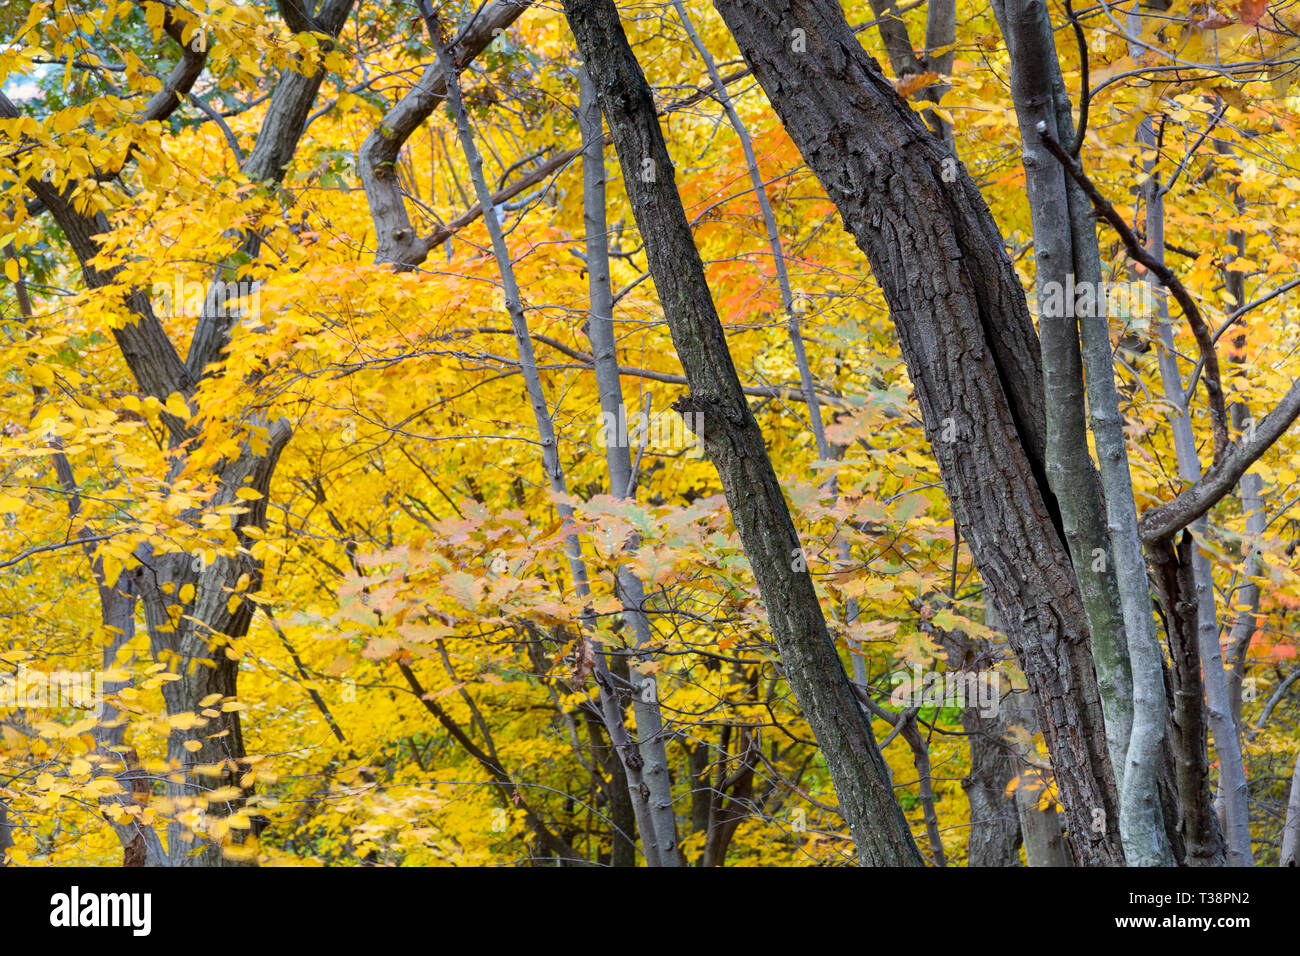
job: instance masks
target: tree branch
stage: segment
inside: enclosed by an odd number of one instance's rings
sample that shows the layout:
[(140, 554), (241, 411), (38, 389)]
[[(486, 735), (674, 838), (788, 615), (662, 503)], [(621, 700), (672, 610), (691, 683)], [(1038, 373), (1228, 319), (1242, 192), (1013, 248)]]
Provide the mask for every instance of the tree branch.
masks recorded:
[(1099, 217), (1105, 219), (1120, 236), (1130, 257), (1144, 266), (1170, 291), (1181, 307), (1199, 346), (1205, 370), (1205, 386), (1209, 402), (1214, 446), (1214, 461), (1218, 463), (1228, 449), (1227, 418), (1218, 360), (1210, 330), (1193, 298), (1177, 276), (1146, 249), (1122, 217), (1086, 175), (1077, 159), (1071, 157), (1047, 131), (1045, 124), (1039, 123), (1038, 132), (1042, 143), (1064, 167), (1089, 197)]
[(1300, 414), (1300, 380), (1296, 380), (1280, 402), (1244, 440), (1230, 446), (1229, 450), (1210, 467), (1204, 475), (1169, 502), (1145, 513), (1138, 524), (1143, 542), (1149, 545), (1165, 542), (1205, 513), (1233, 489), (1240, 478), (1259, 457), (1281, 436)]

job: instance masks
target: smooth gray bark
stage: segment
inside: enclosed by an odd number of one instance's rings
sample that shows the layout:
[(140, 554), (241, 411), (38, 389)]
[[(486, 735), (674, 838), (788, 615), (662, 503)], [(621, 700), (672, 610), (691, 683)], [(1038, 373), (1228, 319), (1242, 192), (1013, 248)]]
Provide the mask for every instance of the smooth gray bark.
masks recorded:
[[(587, 330), (592, 346), (593, 364), (602, 411), (614, 422), (623, 421), (624, 396), (618, 368), (606, 220), (606, 176), (603, 125), (593, 86), (585, 70), (580, 67), (579, 125), (583, 136), (583, 186), (585, 245), (590, 307)], [(643, 762), (642, 778), (649, 791), (648, 798), (662, 865), (674, 865), (678, 858), (676, 821), (657, 678), (638, 667), (649, 661), (649, 654), (638, 653), (629, 664), (628, 672), (640, 754)], [(636, 648), (641, 652), (655, 636), (645, 609), (644, 583), (622, 563), (614, 570), (624, 608), (624, 618), (634, 635)], [(635, 481), (627, 436), (611, 427), (605, 437), (605, 453), (612, 496), (623, 499), (633, 496)], [(640, 546), (635, 536), (626, 545), (630, 552)]]
[[(375, 262), (394, 264), (401, 268), (411, 268), (423, 262), (429, 253), (430, 243), (412, 227), (396, 172), (396, 161), (407, 140), (446, 98), (447, 76), (437, 61), (426, 69), (414, 86), (401, 97), (364, 141), (358, 152), (357, 170), (363, 186), (376, 232)], [(458, 69), (465, 66), (528, 8), (532, 0), (491, 0), (476, 15), (467, 27), (454, 41), (453, 59)]]
[[(543, 450), (542, 467), (551, 489), (561, 495), (568, 493), (559, 456), (558, 442), (537, 364), (509, 252), (497, 216), (487, 214), (484, 218), (501, 278), (503, 293), (518, 351), (521, 373)], [(649, 802), (649, 788), (643, 781), (641, 755), (627, 733), (620, 695), (602, 653), (596, 653), (594, 671), (600, 694), (601, 713), (611, 740), (624, 765), (646, 859), (650, 866), (675, 866), (675, 847), (660, 842)], [(484, 175), (481, 158), (460, 95), (459, 85), (447, 46), (437, 40), (438, 21), (423, 7), (432, 42), (438, 45), (438, 63), (447, 80), (446, 93), (477, 198), (486, 210), (491, 208), (491, 194)], [(568, 533), (565, 540), (565, 550), (575, 592), (581, 597), (589, 595), (588, 576), (577, 533)], [(571, 506), (557, 502), (556, 509), (564, 523), (571, 524), (574, 514)]]
[[(1033, 233), (1039, 313), (1038, 330), (1042, 348), (1047, 437), (1046, 473), (1059, 504), (1074, 570), (1088, 617), (1115, 780), (1122, 793), (1124, 761), (1132, 726), (1131, 674), (1124, 656), (1123, 618), (1096, 470), (1088, 450), (1085, 391), (1078, 318), (1062, 291), (1075, 286), (1076, 255), (1066, 173), (1041, 143), (1039, 125), (1055, 139), (1072, 139), (1073, 129), (1061, 130), (1056, 93), (1061, 80), (1048, 13), (1041, 0), (995, 0), (993, 7), (1009, 50), (1012, 100), (1018, 117)], [(1136, 516), (1133, 512), (1133, 536), (1136, 543)]]
[[(1039, 792), (1026, 785), (1018, 785), (1015, 790), (1014, 801), (1025, 853), (1026, 867), (1068, 867), (1073, 865), (1063, 833), (1061, 813), (1054, 807), (1040, 808)], [(1037, 723), (1032, 703), (1023, 699), (1027, 692), (1013, 691), (1006, 697), (1007, 723), (1021, 727), (1031, 735), (1037, 731)], [(1022, 753), (1016, 774), (1023, 774), (1032, 769)]]
[[(1011, 58), (1012, 94), (1019, 120), (1035, 243), (1049, 431), (1048, 466), (1071, 540), (1075, 571), (1089, 614), (1100, 691), (1107, 718), (1107, 736), (1120, 795), (1120, 829), (1129, 865), (1167, 865), (1171, 860), (1157, 788), (1165, 723), (1165, 704), (1160, 651), (1155, 629), (1116, 389), (1098, 248), (1089, 204), (1071, 177), (1043, 145), (1044, 134), (1072, 149), (1075, 129), (1060, 70), (1048, 10), (1042, 0), (1007, 0), (995, 4)], [(1102, 504), (1084, 427), (1083, 356), (1087, 356), (1087, 394), (1105, 494), (1105, 532), (1102, 527)], [(1076, 316), (1075, 303), (1059, 293), (1068, 288), (1089, 289), (1094, 306)], [(1043, 289), (1050, 282), (1056, 291), (1044, 309)], [(1065, 314), (1050, 314), (1057, 303)]]
[[(1212, 566), (1200, 546), (1193, 541), (1190, 548), (1195, 600), (1196, 640), (1204, 686), (1206, 708), (1214, 739), (1224, 798), (1225, 833), (1229, 865), (1241, 866), (1253, 865), (1249, 818), (1249, 797), (1239, 735), (1231, 716), (1232, 709), (1221, 649)], [(1194, 483), (1202, 478), (1200, 461), (1192, 431), (1188, 401), (1177, 362), (1164, 288), (1154, 289), (1159, 304), (1160, 372), (1165, 398), (1170, 408), (1170, 424), (1175, 438), (1175, 451), (1180, 477)], [(1164, 205), (1159, 176), (1152, 175), (1143, 186), (1148, 241), (1151, 254), (1163, 262), (1164, 248)], [(1154, 137), (1149, 117), (1139, 129), (1139, 140), (1154, 150)], [(1204, 537), (1208, 531), (1208, 520), (1201, 514), (1189, 525), (1194, 535)]]
[(1296, 762), (1291, 781), (1280, 855), (1280, 865), (1284, 867), (1300, 867), (1300, 752), (1298, 752)]

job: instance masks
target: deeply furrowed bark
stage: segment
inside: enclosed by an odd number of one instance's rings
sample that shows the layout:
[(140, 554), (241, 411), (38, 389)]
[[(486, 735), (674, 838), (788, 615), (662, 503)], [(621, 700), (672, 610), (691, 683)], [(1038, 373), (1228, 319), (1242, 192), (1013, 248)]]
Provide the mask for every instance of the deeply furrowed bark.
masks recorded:
[(735, 0), (714, 1), (792, 138), (836, 205), (885, 293), (949, 498), (1033, 693), (1064, 805), (1071, 843), (1081, 864), (1119, 864), (1118, 809), (1085, 616), (1045, 471), (1045, 422), (1039, 345), (1017, 277), (979, 192), (954, 157), (926, 131), (857, 43), (837, 4), (824, 0), (775, 0), (760, 7)]
[(1181, 834), (1185, 844), (1186, 864), (1192, 866), (1219, 866), (1224, 860), (1223, 836), (1213, 809), (1209, 780), (1206, 720), (1201, 679), (1201, 663), (1196, 641), (1197, 615), (1194, 580), (1190, 560), (1190, 539), (1185, 536), (1177, 548), (1166, 542), (1148, 549), (1165, 618), (1165, 627), (1172, 667), (1168, 675), (1169, 719), (1179, 811)]
[(705, 449), (716, 469), (763, 599), (787, 678), (823, 752), (863, 865), (920, 865), (922, 861), (890, 787), (886, 767), (827, 630), (793, 523), (755, 420), (744, 398), (681, 202), (651, 94), (610, 0), (565, 0), (565, 11), (611, 130), (629, 197), (672, 337), (689, 384), (689, 395), (676, 403), (679, 411), (702, 413)]

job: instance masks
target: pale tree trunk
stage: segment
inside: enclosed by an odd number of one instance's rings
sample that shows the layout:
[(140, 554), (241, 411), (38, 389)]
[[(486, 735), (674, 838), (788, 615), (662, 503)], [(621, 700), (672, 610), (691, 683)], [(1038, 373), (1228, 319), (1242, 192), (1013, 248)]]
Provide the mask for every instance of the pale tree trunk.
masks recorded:
[(1012, 646), (1034, 693), (1079, 860), (1092, 866), (1120, 863), (1118, 808), (1083, 604), (1073, 575), (1059, 514), (1045, 474), (1046, 431), (1039, 343), (1017, 278), (988, 209), (959, 162), (922, 125), (859, 46), (838, 5), (826, 0), (777, 0), (759, 7), (734, 0), (714, 1), (792, 138), (868, 258), (891, 309), (920, 410), (963, 536), (1005, 622)]
[[(606, 222), (606, 177), (603, 123), (587, 71), (579, 67), (580, 101), (578, 117), (583, 139), (583, 186), (585, 245), (590, 305), (588, 328), (600, 404), (608, 422), (624, 421), (625, 398), (618, 367)], [(649, 661), (649, 654), (641, 652), (631, 661), (628, 668), (640, 755), (643, 761), (642, 778), (649, 791), (649, 801), (656, 837), (662, 848), (673, 848), (671, 856), (677, 858), (677, 831), (657, 678), (639, 668)], [(626, 622), (634, 634), (636, 649), (645, 648), (655, 637), (645, 607), (645, 591), (641, 579), (623, 564), (615, 570)], [(616, 427), (609, 427), (604, 442), (611, 494), (617, 498), (634, 498), (635, 482), (627, 436)], [(634, 553), (640, 541), (634, 536), (626, 546)]]
[[(1240, 573), (1245, 580), (1228, 598), (1230, 609), (1237, 610), (1228, 639), (1228, 689), (1232, 719), (1240, 737), (1242, 725), (1243, 682), (1245, 675), (1246, 655), (1258, 625), (1260, 589), (1251, 579), (1265, 570), (1259, 555), (1260, 542), (1267, 526), (1263, 497), (1263, 478), (1252, 469), (1241, 476), (1238, 485), (1238, 494), (1245, 519), (1245, 546), (1247, 550)], [(1229, 239), (1233, 252), (1225, 254), (1224, 287), (1234, 310), (1246, 306), (1245, 273), (1229, 268), (1232, 261), (1245, 256), (1245, 233), (1239, 230), (1229, 230)], [(1230, 408), (1233, 427), (1239, 432), (1245, 432), (1253, 422), (1245, 402), (1235, 402)], [(1239, 215), (1245, 215), (1246, 207), (1236, 182), (1229, 182), (1228, 190)], [(1228, 360), (1239, 365), (1247, 360), (1240, 350), (1246, 345), (1243, 334), (1235, 337), (1234, 344), (1239, 353)], [(1216, 137), (1214, 146), (1220, 154), (1229, 157), (1234, 155), (1231, 145)], [(1221, 785), (1218, 804), (1224, 805)]]
[[(1016, 785), (1014, 799), (1025, 853), (1026, 867), (1070, 867), (1073, 863), (1064, 835), (1062, 816), (1055, 806), (1040, 808), (1039, 791), (1021, 781)], [(1007, 725), (1022, 728), (1030, 740), (1038, 729), (1032, 701), (1027, 700), (1027, 691), (1013, 691), (1006, 697)], [(1022, 751), (1017, 762), (1016, 775), (1023, 777), (1034, 769), (1027, 759), (1029, 751)]]
[[(467, 115), (461, 100), (459, 85), (446, 42), (439, 35), (439, 24), (427, 2), (420, 4), (433, 43), (438, 47), (438, 61), (445, 77), (447, 102), (452, 111), (477, 198), (487, 213), (484, 217), (502, 280), (503, 293), (519, 353), (519, 363), (533, 417), (543, 447), (542, 466), (551, 489), (563, 496), (567, 492), (557, 439), (537, 365), (516, 279), (498, 217), (492, 213), (493, 205)], [(602, 653), (595, 654), (595, 668), (601, 711), (609, 736), (624, 765), (646, 859), (651, 866), (675, 866), (678, 854), (671, 834), (658, 835), (650, 799), (650, 787), (644, 780), (641, 754), (628, 735), (622, 711), (621, 696)], [(576, 533), (566, 534), (565, 550), (576, 595), (583, 599), (589, 595), (588, 576)], [(574, 511), (569, 505), (557, 502), (556, 509), (564, 523), (571, 526)], [(589, 642), (584, 632), (579, 640)]]
[[(969, 804), (968, 866), (977, 867), (1019, 866), (1018, 852), (1021, 836), (1016, 797), (1008, 792), (1008, 786), (1019, 772), (1011, 731), (1014, 693), (999, 694), (994, 711), (986, 715), (976, 703), (968, 703), (963, 707), (961, 721), (969, 745), (970, 771), (961, 783)], [(948, 671), (990, 673), (1002, 657), (990, 642), (975, 639), (962, 633), (934, 629), (945, 651)], [(984, 622), (991, 628), (998, 628), (996, 612), (987, 608)]]
[[(381, 122), (366, 138), (358, 151), (357, 170), (363, 186), (376, 232), (375, 261), (409, 269), (424, 261), (429, 252), (429, 242), (418, 234), (410, 221), (397, 175), (396, 163), (401, 150), (408, 139), (445, 99), (448, 79), (436, 61), (426, 69), (414, 86), (395, 103)], [(463, 66), (484, 49), (528, 8), (531, 0), (491, 0), (480, 9), (455, 42), (455, 61)]]
[[(1042, 142), (1045, 134), (1069, 150), (1076, 146), (1073, 116), (1064, 88), (1047, 8), (1040, 0), (997, 0), (994, 5), (1010, 53), (1012, 94), (1019, 121), (1034, 237), (1048, 425), (1048, 474), (1060, 502), (1076, 574), (1088, 611), (1109, 746), (1120, 795), (1120, 829), (1129, 865), (1165, 865), (1172, 861), (1158, 789), (1166, 711), (1159, 644), (1156, 634), (1116, 388), (1096, 237), (1087, 199)], [(1087, 356), (1087, 392), (1105, 492), (1105, 517), (1084, 426), (1083, 356)], [(1078, 316), (1068, 289), (1090, 289), (1094, 308)]]
[(1280, 854), (1280, 865), (1284, 867), (1300, 867), (1300, 752), (1298, 752), (1291, 783)]
[[(1194, 609), (1187, 615), (1186, 624), (1194, 624), (1194, 638), (1204, 686), (1206, 711), (1213, 734), (1223, 791), (1228, 865), (1252, 866), (1252, 856), (1247, 785), (1239, 735), (1234, 724), (1219, 635), (1212, 565), (1201, 547), (1193, 540), (1189, 546), (1194, 600)], [(1179, 474), (1186, 482), (1195, 482), (1203, 476), (1191, 424), (1189, 402), (1178, 366), (1164, 287), (1154, 287), (1158, 304), (1159, 366), (1166, 401), (1169, 406)], [(1143, 186), (1149, 251), (1158, 262), (1164, 262), (1164, 214), (1163, 191), (1159, 177), (1152, 174)], [(1155, 140), (1150, 118), (1145, 119), (1139, 130), (1139, 139), (1144, 147), (1154, 150)], [(1202, 537), (1208, 533), (1208, 520), (1203, 514), (1190, 524), (1191, 534)], [(1179, 615), (1176, 606), (1184, 602), (1171, 600), (1165, 611), (1170, 620)], [(1217, 829), (1217, 820), (1205, 830)]]
[(786, 677), (823, 753), (861, 862), (865, 865), (920, 865), (922, 861), (890, 787), (884, 762), (827, 629), (796, 531), (755, 420), (742, 391), (681, 202), (649, 87), (631, 50), (612, 0), (565, 0), (564, 9), (608, 123), (657, 291), (689, 386), (689, 394), (677, 402), (678, 411), (702, 414), (705, 450), (715, 466), (765, 606)]

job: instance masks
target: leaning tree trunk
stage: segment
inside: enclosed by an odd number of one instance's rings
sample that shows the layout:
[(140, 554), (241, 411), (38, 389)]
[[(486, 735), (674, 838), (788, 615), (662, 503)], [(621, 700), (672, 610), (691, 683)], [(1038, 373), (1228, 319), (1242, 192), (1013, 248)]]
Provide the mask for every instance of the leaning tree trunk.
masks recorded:
[(1023, 292), (988, 207), (954, 156), (929, 134), (859, 44), (833, 0), (778, 0), (759, 6), (734, 0), (714, 1), (800, 152), (836, 204), (884, 291), (949, 498), (1032, 691), (1065, 809), (1070, 840), (1080, 864), (1107, 865), (1121, 863), (1117, 800), (1082, 601), (1074, 577), (1057, 506), (1044, 473), (1046, 433), (1039, 345)]
[[(1019, 123), (1034, 238), (1048, 423), (1048, 476), (1060, 502), (1075, 569), (1088, 614), (1113, 767), (1120, 796), (1120, 832), (1128, 864), (1169, 865), (1172, 856), (1159, 794), (1166, 712), (1159, 644), (1155, 629), (1114, 373), (1095, 222), (1086, 196), (1044, 144), (1045, 136), (1077, 152), (1075, 124), (1061, 74), (1048, 11), (1042, 0), (995, 0), (994, 6), (1011, 58), (1011, 90)], [(1105, 516), (1085, 431), (1084, 366), (1088, 369), (1086, 389), (1105, 492)], [(1062, 290), (1089, 290), (1093, 307), (1079, 309)]]
[(689, 387), (688, 395), (677, 402), (678, 411), (702, 414), (704, 448), (714, 464), (763, 599), (787, 679), (820, 746), (837, 791), (841, 811), (850, 827), (863, 865), (921, 865), (922, 860), (888, 781), (887, 769), (828, 631), (795, 529), (756, 422), (744, 396), (675, 184), (673, 168), (658, 122), (652, 94), (624, 34), (613, 0), (565, 0), (564, 9), (609, 125), (651, 271)]

